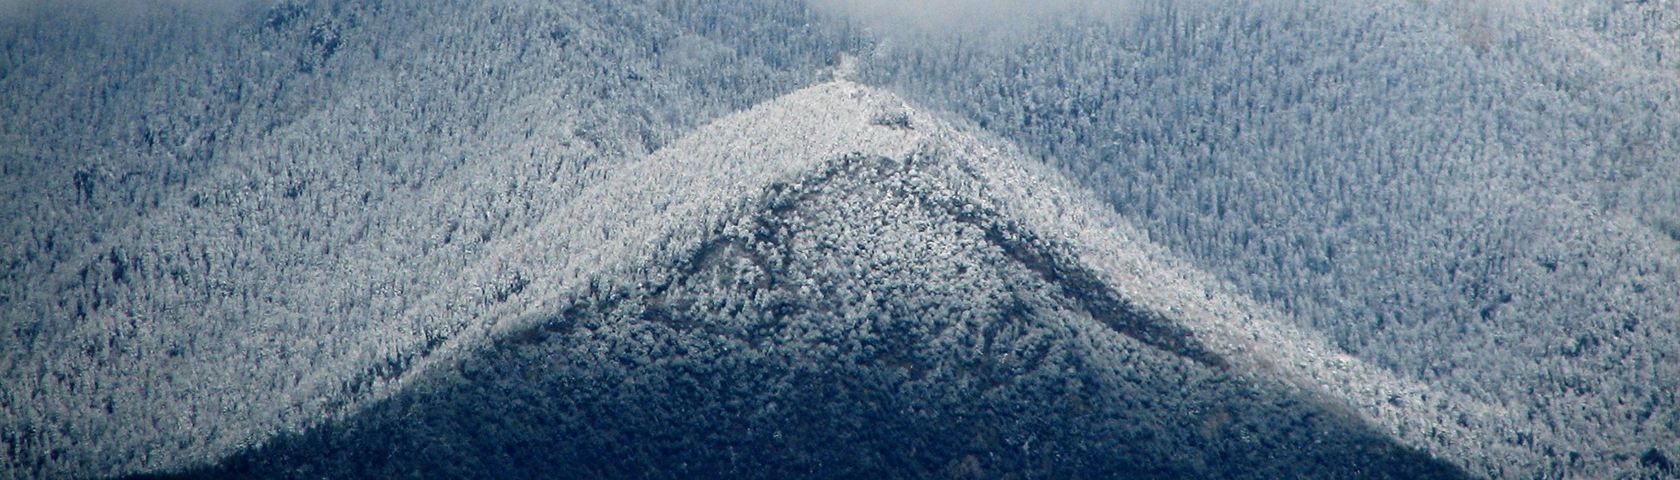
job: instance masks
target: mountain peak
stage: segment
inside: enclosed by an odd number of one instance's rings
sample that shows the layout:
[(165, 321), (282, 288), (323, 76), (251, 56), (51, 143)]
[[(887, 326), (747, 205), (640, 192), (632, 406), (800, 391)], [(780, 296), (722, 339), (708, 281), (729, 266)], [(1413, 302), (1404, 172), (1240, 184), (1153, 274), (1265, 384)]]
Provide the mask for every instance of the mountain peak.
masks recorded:
[[(1455, 477), (1463, 472), (1395, 438), (1320, 389), (1253, 360), (1258, 330), (1229, 331), (1174, 294), (1191, 277), (1147, 259), (1154, 253), (1018, 157), (878, 90), (843, 81), (816, 85), (721, 119), (606, 178), (551, 225), (495, 255), (499, 267), (537, 271), (507, 308), (482, 317), (499, 323), (463, 334), (423, 359), (382, 395), (302, 433), (283, 435), (200, 472), (206, 475), (267, 475), (289, 471), (388, 475), (407, 470), (511, 477), (555, 470), (605, 476), (971, 475), (1009, 471), (1051, 475), (1285, 476), (1354, 474)], [(424, 445), (441, 434), (465, 442), (443, 452)], [(1111, 271), (1129, 265), (1133, 278)]]

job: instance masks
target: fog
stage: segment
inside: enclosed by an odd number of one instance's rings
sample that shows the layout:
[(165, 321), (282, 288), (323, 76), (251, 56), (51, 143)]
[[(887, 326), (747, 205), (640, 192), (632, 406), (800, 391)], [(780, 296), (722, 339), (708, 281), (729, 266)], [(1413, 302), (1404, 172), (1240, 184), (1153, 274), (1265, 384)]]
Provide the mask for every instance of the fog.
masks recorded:
[(1042, 0), (1036, 1), (994, 0), (813, 0), (819, 8), (848, 17), (863, 24), (882, 36), (919, 35), (956, 35), (1007, 40), (1011, 35), (1066, 15), (1083, 15), (1089, 18), (1118, 18), (1126, 16), (1133, 2), (1129, 0)]

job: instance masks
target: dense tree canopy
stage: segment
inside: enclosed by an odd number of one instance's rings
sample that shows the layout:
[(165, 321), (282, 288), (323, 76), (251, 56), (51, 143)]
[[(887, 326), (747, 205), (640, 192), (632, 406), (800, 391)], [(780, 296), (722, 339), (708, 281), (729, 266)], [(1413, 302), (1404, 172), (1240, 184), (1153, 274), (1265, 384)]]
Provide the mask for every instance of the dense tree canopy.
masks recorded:
[[(548, 314), (591, 277), (643, 278), (612, 269), (647, 260), (667, 226), (698, 239), (719, 219), (717, 206), (759, 195), (758, 184), (813, 164), (691, 172), (671, 147), (682, 138), (771, 155), (812, 148), (799, 162), (821, 162), (898, 136), (821, 134), (827, 122), (854, 113), (777, 118), (808, 143), (757, 142), (711, 122), (837, 75), (888, 89), (979, 136), (973, 141), (1036, 160), (1140, 234), (1138, 251), (1205, 271), (1208, 290), (1237, 292), (1231, 311), (1264, 311), (1395, 378), (1527, 423), (1495, 434), (1502, 445), (1542, 452), (1538, 460), (1489, 475), (1606, 477), (1674, 474), (1680, 413), (1680, 81), (1680, 6), (1674, 2), (1194, 1), (1055, 2), (1054, 14), (989, 17), (985, 31), (879, 18), (819, 2), (254, 0), (206, 6), (188, 2), (24, 2), (0, 6), (0, 313), (0, 476), (116, 475), (200, 463), (355, 410), (398, 389), (419, 368), (506, 333), (495, 325)], [(1017, 212), (1043, 229), (1080, 230), (1019, 194)], [(870, 112), (872, 125), (908, 135), (928, 113)], [(1430, 437), (1384, 419), (1376, 427), (1425, 447)]]

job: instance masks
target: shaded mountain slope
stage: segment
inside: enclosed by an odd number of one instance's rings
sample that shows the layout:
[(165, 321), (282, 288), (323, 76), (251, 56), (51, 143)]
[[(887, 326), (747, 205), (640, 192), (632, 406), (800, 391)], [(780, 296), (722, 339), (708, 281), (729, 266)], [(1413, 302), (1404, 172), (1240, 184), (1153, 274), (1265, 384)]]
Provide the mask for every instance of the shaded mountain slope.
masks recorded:
[[(710, 125), (604, 180), (598, 207), (630, 222), (579, 219), (499, 258), (538, 271), (534, 277), (567, 285), (546, 311), (507, 320), (479, 340), (453, 342), (382, 397), (346, 417), (277, 439), (185, 476), (393, 476), (600, 477), (785, 476), (858, 477), (1139, 476), (1149, 478), (1458, 478), (1467, 474), (1366, 418), (1346, 386), (1296, 349), (1313, 341), (1287, 337), (1265, 313), (1234, 317), (1236, 305), (1213, 287), (1184, 291), (1195, 276), (1154, 262), (1150, 246), (1124, 241), (1124, 228), (1085, 212), (1091, 205), (1059, 190), (1064, 186), (1013, 163), (1016, 157), (873, 90), (843, 82), (814, 86)], [(636, 234), (613, 255), (540, 253), (599, 249), (579, 233), (602, 240)], [(625, 259), (600, 265), (589, 258)]]
[[(764, 325), (823, 322), (847, 292), (871, 329), (831, 334), (920, 350), (903, 360), (817, 352), (860, 373), (961, 359), (943, 378), (1007, 386), (1032, 364), (1094, 374), (1096, 404), (1045, 402), (1041, 414), (1099, 447), (1132, 450), (1136, 463), (1083, 459), (1060, 471), (1225, 474), (1203, 461), (1216, 454), (1249, 460), (1306, 434), (1269, 431), (1253, 443), (1196, 445), (1188, 430), (1152, 441), (1089, 416), (1133, 393), (1176, 429), (1246, 412), (1263, 419), (1314, 416), (1301, 429), (1333, 432), (1334, 447), (1279, 458), (1403, 468), (1412, 449), (1491, 478), (1633, 478), (1674, 476), (1680, 425), (1680, 103), (1680, 1), (1076, 1), (979, 38), (948, 34), (1016, 23), (1008, 14), (923, 37), (889, 28), (865, 31), (791, 1), (553, 0), (237, 0), (226, 2), (0, 0), (0, 477), (70, 477), (168, 471), (240, 455), (221, 468), (257, 468), (268, 443), (275, 469), (309, 448), (375, 440), (346, 428), (383, 428), (413, 445), (416, 432), (466, 431), (448, 427), (392, 427), (387, 415), (514, 397), (445, 373), (475, 362), (518, 374), (514, 359), (566, 345), (619, 348), (554, 322), (587, 322), (642, 334), (622, 348), (676, 338), (715, 346), (701, 319), (736, 326), (725, 338), (762, 339)], [(1058, 353), (1028, 362), (949, 351), (968, 325), (1020, 325)], [(614, 366), (618, 372), (531, 370), (529, 392), (577, 391), (562, 379), (675, 378), (670, 369)], [(972, 123), (955, 129), (870, 88), (828, 84), (763, 104), (839, 69)], [(1151, 394), (1170, 390), (1125, 367), (1102, 370), (1124, 356), (1195, 386), (1168, 407)], [(809, 282), (816, 293), (749, 280), (703, 288), (726, 264)], [(657, 394), (626, 387), (565, 397), (596, 410)], [(788, 305), (752, 319), (703, 316), (696, 305)], [(791, 361), (706, 370), (707, 379), (772, 377)], [(790, 398), (786, 392), (712, 385), (706, 398)], [(897, 242), (813, 240), (827, 231), (909, 234)], [(1015, 402), (947, 401), (939, 412), (1001, 412)], [(869, 276), (875, 266), (948, 273), (959, 280)], [(870, 399), (908, 398), (904, 380), (869, 380)], [(939, 244), (981, 263), (900, 258)], [(988, 450), (941, 472), (1026, 464), (987, 462), (997, 442), (977, 442)], [(1275, 408), (1244, 400), (1196, 400), (1235, 392), (1304, 405)], [(960, 381), (916, 388), (974, 398)], [(746, 424), (687, 419), (687, 433)], [(1309, 474), (1258, 459), (1252, 473)], [(617, 449), (588, 442), (568, 450), (580, 458)], [(846, 218), (809, 212), (859, 201)], [(585, 459), (601, 472), (635, 472), (623, 464)], [(491, 438), (465, 439), (469, 446), (517, 450)], [(1019, 158), (1037, 158), (1068, 175), (1065, 181)], [(1046, 423), (1011, 431), (1043, 441)], [(849, 69), (829, 65), (846, 51), (860, 60)], [(899, 418), (862, 399), (855, 410)], [(601, 355), (563, 350), (559, 356), (593, 362)], [(927, 468), (937, 460), (882, 454)], [(1356, 462), (1346, 451), (1390, 452)], [(508, 417), (550, 425), (519, 409)], [(1076, 3), (1115, 11), (1068, 12)], [(1190, 452), (1161, 461), (1163, 447)]]
[(0, 322), (0, 477), (110, 475), (200, 461), (336, 413), (378, 388), (349, 379), (387, 376), (509, 299), (525, 279), (508, 270), (478, 286), (452, 283), (494, 249), (568, 205), (602, 174), (720, 116), (811, 83), (846, 42), (809, 30), (802, 5), (785, 2), (735, 2), (725, 5), (646, 1), (426, 1), (305, 0), (216, 2), (226, 8), (199, 8), (206, 2), (24, 2), (0, 20)]
[(951, 110), (1062, 170), (1156, 242), (1358, 357), (1400, 375), (1538, 419), (1536, 435), (1558, 445), (1537, 474), (1553, 477), (1675, 475), (1639, 458), (1674, 458), (1680, 441), (1680, 240), (1672, 218), (1680, 200), (1680, 83), (1673, 65), (1680, 3), (1623, 1), (1453, 2), (1404, 1), (1214, 2), (1149, 0), (1121, 3), (1118, 15), (1068, 15), (1021, 27), (1007, 40), (907, 36), (884, 45), (862, 62), (862, 75), (922, 104)]

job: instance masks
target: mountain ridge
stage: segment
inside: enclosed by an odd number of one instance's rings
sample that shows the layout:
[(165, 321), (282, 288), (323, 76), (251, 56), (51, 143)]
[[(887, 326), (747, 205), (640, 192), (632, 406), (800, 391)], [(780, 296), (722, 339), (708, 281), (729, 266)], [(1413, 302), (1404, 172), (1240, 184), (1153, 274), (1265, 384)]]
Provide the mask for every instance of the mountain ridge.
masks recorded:
[(759, 37), (780, 33), (801, 18), (799, 4), (756, 2), (700, 8), (666, 2), (385, 2), (292, 0), (248, 3), (214, 14), (193, 8), (193, 2), (147, 2), (132, 18), (83, 2), (61, 8), (50, 1), (6, 21), (0, 100), (5, 207), (0, 290), (0, 382), (0, 470), (60, 475), (108, 475), (202, 459), (255, 441), (277, 428), (306, 423), (379, 386), (349, 381), (365, 372), (406, 368), (402, 359), (474, 319), (480, 309), (522, 280), (513, 274), (470, 290), (474, 299), (450, 310), (461, 317), (406, 316), (485, 251), (562, 206), (603, 171), (643, 155), (701, 123), (800, 86), (834, 46), (814, 40), (751, 44), (730, 22), (754, 25)]
[[(1190, 477), (1243, 475), (1211, 464), (1260, 464), (1249, 476), (1367, 476), (1357, 469), (1447, 463), (1469, 475), (1499, 478), (1664, 478), (1674, 473), (1677, 281), (1673, 126), (1675, 2), (1319, 2), (1295, 4), (1135, 1), (997, 21), (1006, 40), (949, 29), (900, 28), (814, 2), (500, 1), (275, 0), (199, 9), (191, 2), (148, 2), (116, 8), (26, 0), (1, 16), (0, 114), (0, 232), (0, 476), (114, 475), (165, 470), (338, 441), (374, 459), (406, 454), (346, 428), (377, 427), (414, 451), (450, 456), (414, 440), (421, 430), (474, 451), (512, 448), (443, 421), (451, 413), (493, 426), (519, 422), (615, 438), (571, 418), (602, 418), (643, 448), (700, 446), (677, 437), (719, 433), (762, 449), (788, 446), (745, 433), (808, 423), (807, 443), (872, 445), (872, 457), (953, 472), (1041, 471), (1024, 450), (1079, 458), (1058, 472)], [(550, 446), (584, 470), (641, 471), (592, 457), (638, 458), (675, 468), (688, 459), (625, 452), (592, 437)], [(504, 407), (501, 419), (462, 408), (514, 400), (567, 404), (588, 414), (547, 417)], [(484, 370), (531, 380), (531, 386), (498, 386)], [(710, 409), (713, 419), (687, 419), (681, 400)], [(945, 399), (932, 410), (893, 410), (916, 399)], [(618, 405), (681, 428), (619, 417)], [(804, 448), (827, 464), (874, 465)], [(705, 395), (649, 386), (697, 381)], [(1138, 453), (1131, 463), (1101, 460), (1099, 451)], [(412, 429), (383, 416), (398, 411), (422, 420)], [(958, 424), (971, 443), (931, 429)]]
[[(350, 450), (357, 453), (339, 460), (308, 460), (327, 445), (368, 443), (354, 432), (385, 432), (397, 440), (371, 442), (403, 444), (408, 428), (383, 420), (393, 414), (392, 408), (403, 412), (403, 418), (468, 414), (448, 405), (488, 405), (504, 394), (484, 393), (483, 387), (471, 387), (487, 380), (483, 375), (467, 373), (488, 368), (491, 371), (525, 372), (519, 375), (539, 375), (516, 385), (507, 385), (515, 392), (541, 388), (560, 388), (546, 393), (513, 394), (520, 398), (557, 398), (560, 402), (585, 401), (577, 397), (620, 407), (638, 404), (632, 398), (660, 404), (661, 401), (635, 395), (633, 386), (605, 387), (605, 394), (597, 390), (575, 390), (576, 387), (554, 387), (554, 382), (572, 386), (578, 377), (592, 379), (588, 365), (604, 365), (592, 360), (554, 372), (554, 367), (530, 366), (538, 358), (590, 357), (593, 354), (573, 350), (599, 348), (573, 337), (597, 338), (608, 343), (725, 342), (726, 345), (738, 345), (749, 357), (781, 348), (789, 349), (784, 355), (823, 357), (824, 353), (796, 353), (842, 347), (836, 358), (865, 362), (852, 366), (862, 384), (853, 387), (894, 399), (901, 388), (956, 389), (958, 392), (970, 386), (969, 380), (929, 385), (915, 383), (921, 380), (956, 375), (955, 379), (975, 378), (991, 390), (1017, 381), (1015, 375), (1054, 379), (1071, 373), (1053, 373), (1059, 368), (1090, 369), (1077, 367), (1118, 353), (1101, 353), (1112, 347), (1080, 347), (1067, 352), (1054, 345), (1084, 345), (1078, 339), (1100, 328), (1120, 342), (1142, 348), (1121, 358), (1148, 358), (1138, 365), (1111, 364), (1098, 378), (1121, 374), (1117, 372), (1150, 368), (1185, 371), (1192, 383), (1216, 392), (1229, 388), (1251, 392), (1243, 395), (1299, 397), (1303, 410), (1328, 412), (1314, 421), (1316, 413), (1303, 417), (1311, 432), (1321, 430), (1338, 445), (1388, 444), (1386, 427), (1362, 426), (1370, 405), (1360, 405), (1368, 410), (1357, 413), (1339, 405), (1346, 400), (1336, 386), (1321, 382), (1342, 383), (1358, 387), (1365, 371), (1344, 366), (1349, 363), (1358, 364), (1345, 355), (1330, 355), (1347, 373), (1317, 378), (1318, 384), (1300, 371), (1273, 367), (1264, 360), (1267, 355), (1277, 356), (1279, 363), (1290, 358), (1280, 354), (1300, 342), (1274, 336), (1276, 328), (1219, 332), (1230, 326), (1192, 316), (1199, 313), (1190, 303), (1214, 298), (1215, 293), (1207, 289), (1183, 294), (1170, 303), (1134, 303), (1139, 298), (1169, 299), (1185, 280), (1139, 282), (1171, 271), (1154, 264), (1148, 254), (1109, 242), (1125, 228), (1120, 224), (1077, 213), (1090, 205), (1059, 191), (1054, 181), (1037, 178), (1031, 170), (1005, 159), (1008, 153), (990, 147), (973, 135), (919, 112), (893, 96), (846, 81), (819, 84), (716, 121), (646, 159), (617, 171), (602, 183), (602, 193), (612, 196), (621, 182), (634, 182), (646, 193), (609, 202), (621, 217), (566, 214), (554, 218), (585, 219), (544, 244), (546, 251), (491, 255), (511, 264), (544, 264), (550, 258), (582, 258), (578, 264), (564, 264), (557, 280), (534, 276), (530, 288), (536, 291), (562, 290), (570, 283), (574, 293), (563, 295), (553, 307), (561, 310), (508, 317), (515, 320), (487, 327), (487, 332), (459, 335), (437, 354), (425, 355), (415, 366), (382, 390), (394, 396), (375, 396), (365, 400), (370, 409), (350, 413), (298, 435), (284, 435), (262, 449), (250, 450), (199, 474), (188, 471), (186, 475), (292, 475), (284, 472), (342, 472), (353, 459), (378, 457), (377, 452)], [(967, 302), (939, 295), (940, 290), (974, 288), (961, 286), (969, 266), (954, 270), (956, 278), (930, 277), (899, 284), (888, 291), (903, 291), (901, 299), (885, 298), (869, 304), (871, 296), (854, 291), (894, 279), (892, 264), (937, 265), (951, 260), (904, 258), (900, 250), (885, 247), (877, 253), (846, 253), (854, 250), (835, 250), (832, 242), (851, 244), (854, 234), (821, 234), (831, 228), (849, 229), (857, 219), (874, 219), (861, 225), (873, 229), (901, 231), (915, 239), (878, 238), (874, 240), (924, 253), (936, 252), (949, 241), (969, 245), (1004, 263), (977, 267), (984, 271), (1000, 268), (1014, 273), (1000, 278), (1037, 278), (1028, 282), (1038, 286), (1039, 292), (1016, 300), (968, 300)], [(1071, 318), (1070, 333), (1021, 341), (1064, 353), (1049, 357), (1029, 356), (1027, 370), (1006, 370), (1020, 373), (999, 373), (995, 366), (978, 370), (948, 370), (949, 356), (961, 356), (942, 346), (959, 326), (934, 327), (968, 316), (971, 308), (997, 312), (974, 321), (974, 329), (1012, 328), (993, 324), (1036, 323), (1048, 318)], [(1306, 455), (1326, 455), (1346, 464), (1344, 468), (1375, 468), (1383, 476), (1418, 468), (1446, 468), (1435, 473), (1444, 475), (1458, 467), (1448, 467), (1414, 450), (1415, 448), (1439, 449), (1442, 446), (1409, 438), (1401, 446), (1325, 447), (1324, 451), (1309, 451)], [(1212, 473), (1219, 476), (1241, 475), (1225, 468), (1185, 459), (1168, 461), (1150, 455), (1162, 440), (1122, 435), (1136, 444), (1104, 442), (1112, 448), (1130, 448), (1141, 463), (1081, 457), (1071, 471)], [(876, 328), (910, 328), (908, 333), (931, 327), (931, 334), (906, 333), (911, 340), (865, 333), (829, 333), (828, 340), (799, 339), (772, 332), (793, 329), (829, 329), (820, 325), (833, 321), (861, 321)], [(659, 369), (663, 358), (652, 351), (617, 360), (639, 365), (620, 374), (645, 379), (642, 382), (665, 382), (677, 374)], [(683, 357), (700, 354), (702, 359), (694, 367), (728, 379), (734, 362), (710, 357), (733, 358), (729, 350), (677, 350), (669, 354)], [(1106, 395), (1165, 380), (1127, 375), (1097, 382), (1108, 386), (1081, 395), (1098, 395), (1085, 401), (1102, 403)], [(1097, 256), (1112, 264), (1126, 261), (1137, 275), (1131, 283), (1115, 284), (1113, 271), (1089, 270), (1081, 256)], [(779, 394), (799, 396), (800, 387), (710, 400), (706, 396), (689, 401), (708, 406), (708, 400), (775, 405)], [(619, 464), (616, 468), (587, 459), (600, 454), (564, 455), (580, 463), (578, 472), (595, 471), (604, 474), (650, 475), (650, 472)], [(808, 270), (788, 263), (818, 262), (811, 265), (831, 265), (833, 255), (867, 261), (873, 266), (858, 271), (841, 265), (835, 278), (818, 270), (804, 274)], [(1065, 421), (1066, 415), (1083, 415), (1059, 410), (1064, 402), (1020, 403), (1017, 407), (1041, 414), (1052, 424)], [(666, 422), (700, 422), (691, 433), (729, 437), (741, 433), (700, 420), (680, 420), (655, 414)], [(1266, 415), (1299, 415), (1246, 403), (1247, 400), (1207, 400), (1222, 405), (1219, 410), (1273, 412)], [(557, 426), (528, 425), (541, 433), (544, 428), (562, 428), (587, 437), (592, 428), (574, 423), (582, 420), (549, 418)], [(645, 440), (693, 454), (695, 446), (708, 442), (680, 436), (665, 440)], [(601, 247), (615, 254), (579, 254), (570, 245), (596, 240), (622, 239)], [(1135, 410), (1098, 410), (1135, 418), (1148, 412), (1176, 417), (1187, 413), (1142, 406)], [(466, 447), (468, 457), (514, 470), (492, 470), (515, 476), (528, 471), (496, 463), (469, 453), (484, 446)], [(911, 374), (907, 383), (869, 384), (879, 375)], [(571, 450), (605, 447), (574, 437), (579, 445), (555, 444), (554, 449)], [(934, 308), (947, 313), (897, 317), (892, 313)], [(405, 468), (411, 461), (429, 465), (425, 459), (399, 460), (371, 468)], [(789, 359), (792, 364), (770, 361), (771, 373), (782, 368), (813, 368)], [(706, 289), (723, 288), (719, 292), (744, 287), (748, 301)], [(728, 194), (694, 192), (696, 185), (721, 186)], [(670, 202), (660, 192), (693, 192), (697, 194), (682, 197), (682, 201)], [(1428, 390), (1415, 386), (1392, 394), (1409, 401), (1414, 393)], [(1010, 355), (972, 360), (986, 365), (1009, 362)], [(648, 434), (649, 425), (626, 419), (627, 429)], [(1259, 465), (1254, 471), (1294, 471), (1288, 465)], [(915, 344), (918, 337), (929, 343), (923, 348), (890, 347), (905, 340)], [(864, 302), (863, 311), (824, 302)], [(1268, 448), (1251, 447), (1246, 455), (1279, 454)], [(1255, 347), (1255, 341), (1273, 341), (1280, 345), (1272, 350)], [(754, 297), (770, 302), (759, 308), (743, 307), (735, 301), (752, 305)], [(923, 307), (894, 307), (898, 301), (927, 302)], [(839, 457), (823, 457), (826, 450), (795, 450), (840, 462)], [(501, 409), (491, 409), (506, 416), (539, 415)], [(588, 264), (593, 259), (628, 260), (628, 263)], [(864, 357), (850, 357), (848, 351), (877, 351)], [(961, 402), (948, 406), (960, 410), (980, 407)], [(803, 278), (803, 283), (787, 284), (779, 276)], [(719, 287), (694, 287), (696, 277)], [(649, 211), (669, 210), (648, 223)], [(640, 232), (638, 239), (622, 241), (627, 232)], [(787, 148), (807, 141), (814, 149)], [(556, 290), (543, 287), (545, 281), (562, 284)], [(1063, 300), (1030, 300), (1042, 294)], [(1298, 369), (1324, 368), (1322, 364), (1304, 364)], [(1261, 439), (1290, 433), (1258, 433)], [(1252, 324), (1265, 324), (1269, 320), (1246, 318)], [(1155, 397), (1170, 404), (1189, 401)], [(596, 205), (588, 194), (580, 205)], [(845, 464), (875, 472), (866, 464)], [(739, 144), (734, 138), (750, 138), (756, 141)], [(825, 293), (831, 287), (852, 293)], [(541, 228), (530, 234), (541, 238), (546, 232)], [(631, 396), (614, 400), (610, 392)], [(946, 234), (969, 240), (944, 240)], [(526, 358), (512, 362), (485, 359)], [(1011, 195), (1032, 195), (1032, 202)], [(1073, 448), (1067, 438), (1059, 448)], [(634, 336), (620, 331), (646, 331)], [(1030, 436), (1049, 435), (1037, 429)], [(1001, 301), (996, 311), (986, 306)], [(911, 430), (908, 435), (933, 435)], [(728, 473), (702, 468), (699, 472)], [(810, 128), (828, 132), (814, 135)], [(1208, 341), (1228, 342), (1218, 347)], [(1109, 241), (1092, 243), (1099, 236)], [(989, 333), (984, 345), (993, 344)], [(1192, 393), (1187, 399), (1204, 398)], [(1071, 454), (1075, 450), (1051, 450)], [(806, 242), (806, 235), (819, 238)], [(518, 351), (548, 352), (518, 354)], [(589, 395), (607, 395), (604, 400)]]

